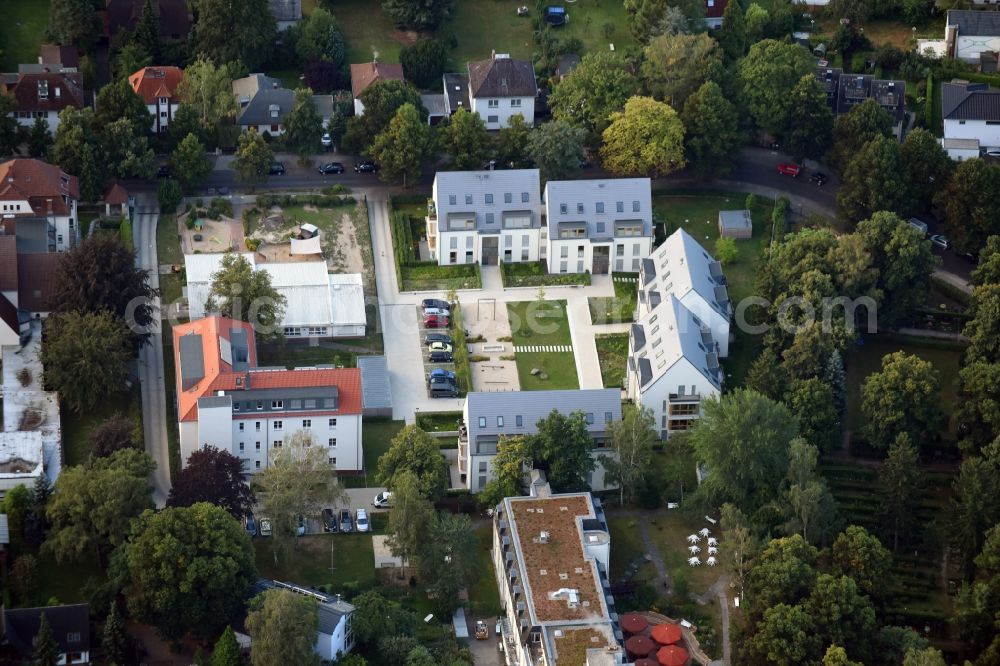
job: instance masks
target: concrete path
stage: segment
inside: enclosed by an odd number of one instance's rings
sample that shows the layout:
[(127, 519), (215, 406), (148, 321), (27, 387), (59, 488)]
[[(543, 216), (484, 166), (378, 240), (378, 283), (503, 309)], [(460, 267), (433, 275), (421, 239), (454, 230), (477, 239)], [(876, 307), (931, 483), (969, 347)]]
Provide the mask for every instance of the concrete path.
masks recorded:
[(574, 356), (580, 389), (599, 389), (604, 387), (591, 321), (587, 297), (567, 299), (567, 314), (570, 325), (571, 338), (576, 352)]
[[(152, 474), (153, 498), (157, 507), (164, 507), (171, 487), (167, 430), (162, 333), (162, 327), (159, 317), (155, 317), (149, 330), (151, 334), (149, 343), (140, 350), (138, 367), (141, 390), (144, 437), (146, 449), (158, 466)], [(154, 200), (150, 198), (139, 198), (133, 236), (139, 267), (150, 271), (149, 285), (158, 290), (159, 280), (156, 241), (157, 211)], [(162, 305), (158, 295), (151, 303), (158, 313)]]
[(967, 294), (972, 294), (972, 288), (968, 281), (956, 274), (940, 269), (935, 269), (932, 276), (958, 289)]
[(938, 331), (919, 328), (905, 328), (899, 328), (897, 332), (904, 335), (919, 337), (947, 340), (964, 343), (969, 343), (970, 341), (968, 337), (960, 333), (954, 332)]

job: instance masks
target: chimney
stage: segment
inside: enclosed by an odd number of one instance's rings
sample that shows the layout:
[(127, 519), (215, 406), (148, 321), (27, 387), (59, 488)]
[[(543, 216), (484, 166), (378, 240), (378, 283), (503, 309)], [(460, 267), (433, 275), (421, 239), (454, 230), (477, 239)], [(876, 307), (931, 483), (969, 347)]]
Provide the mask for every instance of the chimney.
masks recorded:
[(491, 52), (491, 59), (496, 59), (496, 53), (495, 49), (492, 49)]

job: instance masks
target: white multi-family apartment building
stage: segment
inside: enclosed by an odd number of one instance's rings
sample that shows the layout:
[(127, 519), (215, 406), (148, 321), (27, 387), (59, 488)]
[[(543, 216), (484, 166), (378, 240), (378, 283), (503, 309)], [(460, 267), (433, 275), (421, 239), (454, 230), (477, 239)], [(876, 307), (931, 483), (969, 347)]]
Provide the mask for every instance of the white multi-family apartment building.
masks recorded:
[(24, 253), (64, 252), (74, 247), (79, 239), (77, 206), (80, 196), (78, 178), (64, 172), (57, 166), (32, 158), (16, 158), (0, 163), (0, 224), (5, 235), (17, 236), (17, 252)]
[(184, 463), (193, 451), (206, 446), (213, 446), (231, 452), (242, 460), (247, 474), (268, 467), (271, 450), (283, 447), (285, 439), (302, 431), (312, 437), (313, 445), (325, 448), (331, 466), (344, 473), (357, 473), (363, 469), (362, 436), (362, 394), (360, 369), (354, 368), (263, 368), (257, 366), (257, 354), (253, 329), (249, 324), (218, 316), (212, 316), (175, 327), (173, 333), (181, 456)]
[(625, 178), (569, 181), (551, 181), (546, 184), (544, 195), (547, 229), (547, 260), (549, 273), (578, 273), (639, 272), (641, 260), (649, 256), (652, 247), (653, 233), (650, 178)]

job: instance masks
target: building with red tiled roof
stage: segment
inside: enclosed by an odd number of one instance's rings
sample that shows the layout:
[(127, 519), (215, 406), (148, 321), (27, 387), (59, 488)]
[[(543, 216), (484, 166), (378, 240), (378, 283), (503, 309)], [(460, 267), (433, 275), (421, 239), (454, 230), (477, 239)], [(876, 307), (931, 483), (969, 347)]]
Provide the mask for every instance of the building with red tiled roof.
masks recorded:
[(231, 452), (242, 460), (247, 474), (268, 467), (272, 450), (281, 448), (287, 438), (301, 431), (311, 436), (314, 445), (325, 448), (331, 466), (344, 473), (356, 473), (362, 470), (362, 401), (361, 374), (359, 369), (325, 367), (288, 369), (258, 367), (254, 330), (249, 324), (219, 316), (210, 316), (173, 328), (181, 455), (184, 462), (193, 451), (206, 446), (214, 446)]
[(72, 248), (79, 239), (77, 204), (80, 196), (78, 178), (67, 174), (58, 167), (34, 158), (17, 158), (0, 163), (0, 227), (3, 233), (17, 236), (18, 252), (25, 253), (61, 252)]
[(7, 86), (7, 92), (13, 96), (16, 102), (12, 114), (21, 126), (30, 127), (40, 117), (46, 120), (51, 132), (55, 133), (59, 123), (59, 113), (66, 108), (82, 109), (86, 104), (86, 96), (83, 86), (82, 74), (75, 71), (46, 71), (48, 67), (38, 67), (41, 71), (30, 71), (19, 73), (16, 83)]
[(171, 66), (145, 67), (130, 75), (128, 81), (134, 91), (143, 98), (149, 111), (153, 118), (152, 131), (159, 133), (165, 131), (170, 121), (176, 113), (180, 102), (177, 90), (183, 78), (183, 72), (180, 68)]
[(706, 4), (706, 24), (711, 29), (716, 29), (721, 27), (723, 23), (723, 17), (725, 10), (728, 5), (729, 0), (705, 0)]
[(350, 65), (352, 95), (354, 99), (355, 115), (359, 116), (364, 114), (364, 106), (360, 99), (360, 95), (376, 81), (389, 80), (404, 81), (402, 64), (374, 62)]

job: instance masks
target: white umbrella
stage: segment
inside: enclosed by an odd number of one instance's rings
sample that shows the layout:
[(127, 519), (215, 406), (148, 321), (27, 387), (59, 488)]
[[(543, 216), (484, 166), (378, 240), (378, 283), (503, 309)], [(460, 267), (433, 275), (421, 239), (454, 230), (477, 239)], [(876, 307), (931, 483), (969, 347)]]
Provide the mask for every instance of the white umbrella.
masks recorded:
[(710, 546), (709, 548), (708, 546), (708, 554), (710, 555), (714, 555), (718, 553), (718, 548)]
[(714, 557), (708, 557), (706, 561), (707, 565), (712, 567), (716, 566), (716, 558)]
[(701, 551), (700, 547), (696, 545), (693, 545), (688, 547), (689, 552), (693, 554), (698, 554), (696, 553), (702, 552)]
[(714, 537), (709, 537), (708, 540), (708, 545), (711, 546), (717, 546), (718, 544), (718, 540)]
[(688, 564), (691, 566), (699, 566), (701, 563), (700, 559), (696, 557), (692, 557), (688, 559)]
[(699, 530), (699, 534), (703, 537), (708, 537), (711, 533), (711, 531), (707, 528), (701, 528), (703, 529)]
[(687, 541), (692, 544), (698, 543), (700, 541), (700, 537), (696, 534), (692, 534), (687, 537)]

